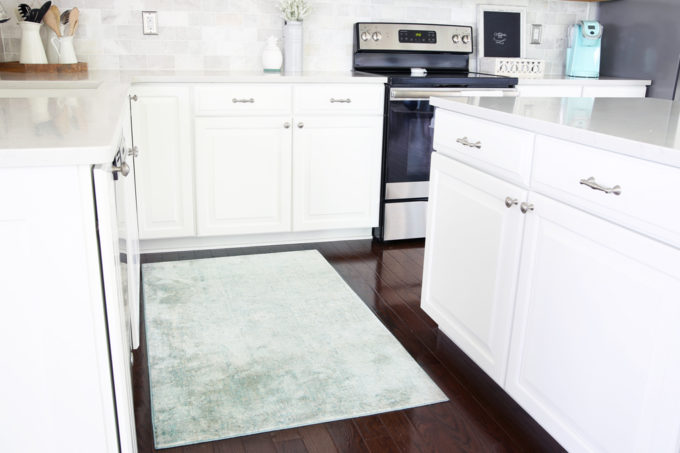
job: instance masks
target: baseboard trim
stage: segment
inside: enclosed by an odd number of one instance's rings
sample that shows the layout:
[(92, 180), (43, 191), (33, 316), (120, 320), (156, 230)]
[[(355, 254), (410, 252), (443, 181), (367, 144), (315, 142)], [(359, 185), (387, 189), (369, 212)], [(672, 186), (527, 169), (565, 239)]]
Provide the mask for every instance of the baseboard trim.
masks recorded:
[(150, 239), (140, 240), (140, 253), (176, 252), (181, 251), (260, 246), (316, 242), (326, 242), (340, 240), (372, 239), (372, 228), (366, 228), (354, 229), (331, 230), (300, 232), (244, 235), (176, 238)]

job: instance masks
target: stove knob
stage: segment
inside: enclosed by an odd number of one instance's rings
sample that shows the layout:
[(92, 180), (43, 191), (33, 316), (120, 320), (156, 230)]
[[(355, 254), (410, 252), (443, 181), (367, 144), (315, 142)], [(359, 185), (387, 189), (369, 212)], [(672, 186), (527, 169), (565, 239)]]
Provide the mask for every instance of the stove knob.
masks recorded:
[(462, 37), (462, 41), (464, 44), (468, 44), (470, 41), (470, 36), (468, 35), (463, 35)]
[(459, 43), (460, 39), (460, 36), (456, 34), (455, 33), (452, 37), (452, 40), (454, 44), (455, 44)]
[(378, 41), (382, 38), (382, 36), (380, 32), (374, 32), (372, 35), (372, 39), (377, 42)]
[(370, 37), (370, 34), (368, 32), (364, 31), (365, 32), (361, 33), (361, 38), (363, 41), (367, 41)]

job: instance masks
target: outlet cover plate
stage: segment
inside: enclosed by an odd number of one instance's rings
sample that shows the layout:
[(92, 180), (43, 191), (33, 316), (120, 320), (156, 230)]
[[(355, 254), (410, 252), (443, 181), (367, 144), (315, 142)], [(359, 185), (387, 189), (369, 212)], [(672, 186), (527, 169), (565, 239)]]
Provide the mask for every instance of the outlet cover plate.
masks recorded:
[(530, 44), (541, 44), (542, 40), (542, 25), (540, 24), (532, 24), (531, 27), (531, 39)]
[(142, 11), (143, 33), (145, 35), (159, 35), (158, 30), (157, 11)]

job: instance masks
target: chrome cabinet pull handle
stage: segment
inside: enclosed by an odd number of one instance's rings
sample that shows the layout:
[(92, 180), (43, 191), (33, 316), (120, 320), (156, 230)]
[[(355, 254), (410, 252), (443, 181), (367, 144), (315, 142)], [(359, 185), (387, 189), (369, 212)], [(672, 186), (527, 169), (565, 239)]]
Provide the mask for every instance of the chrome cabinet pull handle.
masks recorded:
[(518, 199), (514, 199), (510, 197), (506, 197), (505, 200), (505, 204), (507, 208), (511, 208), (513, 205), (517, 205), (519, 203)]
[(304, 127), (304, 123), (303, 122), (299, 122), (297, 125), (298, 128), (301, 129)]
[(285, 122), (283, 126), (284, 126), (285, 129), (289, 129), (291, 125), (289, 122)]
[(467, 137), (467, 136), (464, 137), (456, 139), (456, 142), (465, 146), (474, 148), (481, 149), (482, 146), (480, 141), (474, 142), (474, 143), (469, 141)]
[(253, 103), (255, 102), (254, 98), (247, 98), (241, 99), (233, 98), (232, 101), (232, 103)]
[(135, 93), (135, 95), (129, 95), (129, 99), (133, 101), (138, 101), (138, 97)]
[(590, 178), (580, 180), (580, 184), (585, 185), (591, 188), (591, 189), (601, 191), (607, 193), (607, 194), (612, 193), (615, 195), (621, 195), (622, 191), (621, 187), (618, 185), (611, 187), (607, 187), (603, 186), (596, 182), (595, 177), (588, 177)]
[(351, 103), (351, 99), (350, 98), (342, 99), (330, 98), (330, 102), (333, 103)]
[(534, 211), (534, 205), (526, 202), (522, 202), (520, 205), (520, 209), (523, 214), (525, 214), (530, 211)]
[(128, 164), (124, 162), (119, 167), (115, 166), (112, 167), (112, 172), (115, 173), (120, 172), (121, 175), (125, 177), (129, 174), (130, 170), (130, 168)]
[(137, 146), (134, 146), (128, 150), (128, 156), (137, 157), (138, 157), (139, 153), (139, 150)]

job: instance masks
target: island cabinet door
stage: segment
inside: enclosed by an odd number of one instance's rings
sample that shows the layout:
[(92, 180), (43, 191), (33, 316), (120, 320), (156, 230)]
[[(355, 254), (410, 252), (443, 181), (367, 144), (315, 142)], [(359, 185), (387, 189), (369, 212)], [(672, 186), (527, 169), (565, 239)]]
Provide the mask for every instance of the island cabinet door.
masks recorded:
[(343, 228), (368, 228), (378, 226), (383, 116), (335, 116), (323, 117), (301, 116), (294, 119), (293, 182), (293, 230), (298, 231)]
[(532, 194), (529, 198), (534, 210), (527, 213), (506, 387), (511, 396), (570, 452), (678, 452), (680, 437), (680, 251), (545, 197)]
[(196, 118), (196, 188), (198, 236), (281, 232), (291, 231), (291, 118), (287, 117)]
[(189, 88), (181, 86), (135, 86), (132, 91), (131, 110), (133, 142), (138, 149), (138, 156), (135, 158), (139, 232), (140, 239), (151, 239), (193, 236), (195, 232), (194, 218), (192, 167), (191, 114), (189, 95)]
[(506, 368), (524, 218), (518, 206), (526, 200), (527, 191), (434, 152), (432, 159), (423, 281), (422, 307), (438, 324), (440, 329), (499, 384), (503, 385)]

